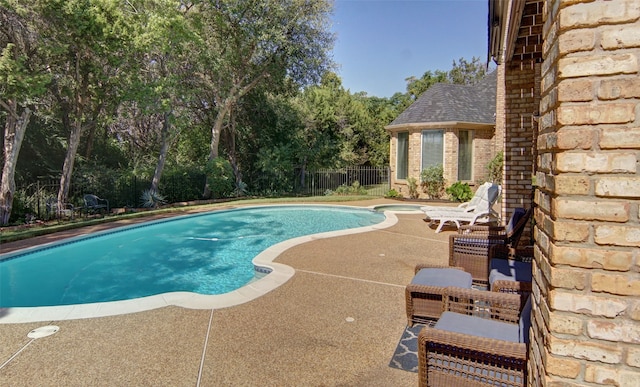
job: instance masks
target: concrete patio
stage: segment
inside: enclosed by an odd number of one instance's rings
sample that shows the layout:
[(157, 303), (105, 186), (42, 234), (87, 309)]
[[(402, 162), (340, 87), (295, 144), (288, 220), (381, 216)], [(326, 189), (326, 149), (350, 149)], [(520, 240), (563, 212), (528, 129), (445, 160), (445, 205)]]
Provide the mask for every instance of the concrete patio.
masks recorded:
[[(92, 385), (151, 386), (404, 386), (417, 384), (417, 374), (389, 367), (389, 363), (406, 324), (404, 286), (411, 280), (415, 263), (447, 264), (448, 232), (437, 234), (424, 223), (420, 214), (397, 213), (398, 223), (387, 229), (352, 235), (315, 240), (286, 250), (276, 261), (295, 268), (295, 275), (282, 286), (251, 302), (228, 308), (213, 310), (193, 310), (176, 307), (167, 307), (144, 312), (100, 318), (0, 325), (0, 380), (6, 386), (88, 386)], [(48, 324), (59, 325), (60, 331), (51, 336), (31, 341), (26, 334), (33, 329)], [(380, 199), (343, 204), (364, 206), (399, 203), (392, 201)], [(56, 239), (59, 235), (31, 240), (31, 244)], [(1, 246), (4, 252), (25, 241)], [(77, 230), (66, 235), (87, 231)]]

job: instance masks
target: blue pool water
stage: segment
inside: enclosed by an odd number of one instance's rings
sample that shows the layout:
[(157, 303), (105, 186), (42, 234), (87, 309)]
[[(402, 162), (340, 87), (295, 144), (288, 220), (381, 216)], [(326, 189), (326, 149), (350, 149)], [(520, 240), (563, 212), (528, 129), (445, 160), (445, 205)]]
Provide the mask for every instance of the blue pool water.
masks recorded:
[(383, 221), (386, 217), (378, 212), (350, 207), (304, 206), (267, 206), (215, 212), (144, 224), (93, 235), (28, 253), (0, 256), (0, 307), (22, 307), (66, 305), (123, 300), (170, 292), (184, 291), (205, 294), (224, 294), (250, 283), (256, 273), (251, 259), (269, 247), (285, 240), (305, 235), (374, 225)]

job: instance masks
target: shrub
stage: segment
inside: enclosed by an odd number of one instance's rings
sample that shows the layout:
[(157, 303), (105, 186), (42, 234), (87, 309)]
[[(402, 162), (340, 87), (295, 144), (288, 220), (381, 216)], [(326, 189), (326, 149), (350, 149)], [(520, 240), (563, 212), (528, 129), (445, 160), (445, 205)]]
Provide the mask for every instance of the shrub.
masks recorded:
[(169, 203), (201, 199), (206, 178), (201, 168), (192, 166), (180, 166), (173, 166), (169, 168), (165, 168), (157, 190), (163, 193)]
[(205, 170), (210, 191), (213, 198), (223, 198), (231, 196), (235, 188), (235, 180), (232, 167), (228, 160), (221, 157), (219, 157), (209, 161), (206, 166)]
[(438, 166), (434, 166), (424, 169), (421, 173), (421, 185), (423, 192), (427, 194), (431, 198), (441, 198), (443, 194), (445, 184), (443, 166), (439, 164)]
[(419, 197), (419, 195), (417, 189), (418, 186), (416, 178), (411, 177), (407, 179), (407, 180), (409, 192), (409, 196), (411, 199), (415, 199)]
[(361, 187), (359, 181), (354, 181), (351, 186), (347, 186), (346, 184), (343, 184), (336, 188), (334, 192), (335, 195), (367, 195), (367, 190), (363, 187)]
[(457, 182), (446, 188), (446, 192), (449, 196), (451, 200), (459, 202), (467, 202), (473, 197), (473, 193), (470, 187), (467, 183)]
[(141, 196), (141, 203), (142, 207), (147, 208), (156, 208), (161, 205), (166, 203), (164, 196), (154, 190), (148, 189), (144, 190)]
[(497, 184), (501, 184), (503, 175), (503, 151), (499, 151), (494, 157), (487, 166), (489, 182), (490, 181)]
[(390, 189), (384, 196), (386, 197), (384, 198), (399, 198), (403, 196), (399, 193), (399, 192), (394, 189)]

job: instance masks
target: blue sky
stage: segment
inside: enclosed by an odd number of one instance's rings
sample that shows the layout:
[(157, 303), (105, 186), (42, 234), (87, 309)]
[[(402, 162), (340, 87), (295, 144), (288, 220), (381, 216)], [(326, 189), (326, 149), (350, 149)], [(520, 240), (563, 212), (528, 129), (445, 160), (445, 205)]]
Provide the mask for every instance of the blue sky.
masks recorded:
[(450, 70), (455, 59), (464, 58), (470, 61), (474, 55), (485, 62), (487, 54), (487, 0), (335, 0), (332, 31), (337, 35), (332, 57), (339, 67), (338, 72), (344, 87), (354, 93), (364, 91), (370, 96), (391, 97), (395, 92), (406, 92), (406, 78), (413, 76), (420, 77), (427, 71)]

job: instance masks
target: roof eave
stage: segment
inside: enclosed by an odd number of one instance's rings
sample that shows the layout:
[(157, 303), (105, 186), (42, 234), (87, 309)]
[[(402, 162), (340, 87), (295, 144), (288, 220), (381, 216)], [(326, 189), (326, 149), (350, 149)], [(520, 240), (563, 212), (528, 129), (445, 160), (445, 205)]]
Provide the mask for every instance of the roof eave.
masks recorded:
[(441, 122), (430, 122), (410, 123), (391, 125), (385, 126), (385, 129), (390, 132), (396, 132), (401, 130), (418, 129), (430, 129), (453, 128), (476, 129), (492, 129), (495, 127), (495, 123), (484, 123), (460, 121), (445, 121)]
[(525, 0), (489, 0), (489, 14), (488, 39), (489, 41), (488, 54), (498, 65), (507, 62), (512, 58), (525, 4)]

